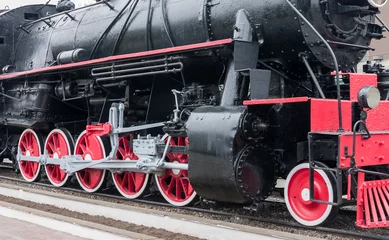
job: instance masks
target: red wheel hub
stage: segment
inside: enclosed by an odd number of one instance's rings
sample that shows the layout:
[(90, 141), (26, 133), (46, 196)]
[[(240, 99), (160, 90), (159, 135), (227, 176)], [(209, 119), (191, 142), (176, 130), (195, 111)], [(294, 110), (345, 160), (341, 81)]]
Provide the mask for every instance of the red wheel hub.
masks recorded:
[[(165, 175), (161, 177), (157, 177), (157, 183), (160, 190), (165, 199), (171, 203), (175, 205), (186, 205), (190, 203), (194, 198), (196, 194), (194, 190), (189, 181), (188, 172), (187, 170), (181, 170), (167, 169)], [(167, 153), (168, 162), (179, 163), (188, 163), (188, 155), (184, 154)], [(170, 142), (170, 145), (175, 146), (188, 146), (188, 138), (179, 137), (176, 142), (173, 138)]]
[[(146, 186), (148, 181), (148, 174), (133, 172), (126, 171), (121, 173), (113, 173), (113, 179), (115, 184), (121, 194), (126, 197), (131, 198), (136, 198), (140, 196), (146, 190)], [(138, 157), (134, 153), (130, 146), (129, 142), (131, 135), (129, 138), (123, 137), (119, 139), (119, 144), (117, 156), (118, 160), (133, 161), (137, 161)]]
[[(27, 129), (27, 130), (23, 132), (20, 138), (18, 147), (21, 149), (21, 154), (24, 156), (35, 156), (37, 157), (41, 155), (40, 143), (38, 138), (36, 134), (33, 130)], [(28, 181), (33, 181), (36, 179), (40, 172), (40, 164), (36, 162), (24, 161), (20, 161), (19, 165), (20, 169), (21, 172), (24, 178)]]
[[(69, 140), (63, 131), (59, 130), (53, 130), (48, 136), (46, 141), (45, 148), (50, 158), (61, 158), (64, 156), (70, 155), (71, 153), (70, 145)], [(46, 172), (49, 179), (53, 184), (57, 186), (61, 186), (67, 181), (68, 177), (67, 173), (60, 169), (60, 165), (46, 165)]]
[[(309, 193), (309, 169), (305, 168), (297, 171), (292, 177), (288, 185), (288, 193), (287, 195), (290, 206), (295, 214), (300, 218), (306, 221), (315, 221), (323, 217), (328, 209), (328, 205), (324, 204), (321, 204), (310, 201)], [(325, 201), (330, 201), (330, 196), (329, 192), (328, 187), (325, 180), (316, 170), (314, 173), (314, 195), (315, 199)]]
[[(105, 158), (105, 151), (103, 143), (100, 137), (93, 135), (87, 136), (85, 132), (80, 135), (80, 136), (75, 147), (75, 155), (81, 155), (84, 160), (99, 160)], [(78, 180), (80, 184), (84, 189), (84, 190), (93, 192), (98, 190), (102, 184), (104, 180), (105, 174), (105, 170), (93, 169), (85, 169), (76, 173)]]

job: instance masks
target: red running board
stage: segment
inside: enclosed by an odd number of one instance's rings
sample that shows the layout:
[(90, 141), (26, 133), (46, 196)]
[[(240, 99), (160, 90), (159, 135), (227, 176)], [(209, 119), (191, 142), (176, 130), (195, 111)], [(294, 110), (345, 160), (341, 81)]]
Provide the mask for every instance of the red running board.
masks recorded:
[(166, 54), (191, 51), (224, 46), (225, 45), (230, 44), (234, 41), (231, 39), (225, 39), (223, 40), (213, 41), (196, 44), (175, 47), (156, 50), (135, 53), (129, 54), (119, 55), (96, 59), (75, 63), (61, 65), (30, 70), (28, 71), (0, 75), (0, 80), (9, 79), (19, 77), (24, 77), (35, 74), (39, 74), (39, 73), (55, 71), (82, 67), (115, 61), (131, 59)]

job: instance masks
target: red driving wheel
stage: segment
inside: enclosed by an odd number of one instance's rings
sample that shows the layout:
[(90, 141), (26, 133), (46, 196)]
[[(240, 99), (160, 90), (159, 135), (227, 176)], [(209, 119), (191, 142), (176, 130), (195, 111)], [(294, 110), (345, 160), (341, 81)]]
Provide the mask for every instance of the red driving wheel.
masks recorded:
[[(69, 155), (73, 152), (74, 144), (73, 139), (68, 131), (59, 129), (54, 129), (48, 136), (45, 143), (45, 148), (50, 158), (61, 158)], [(65, 186), (68, 182), (69, 178), (68, 174), (64, 171), (60, 169), (60, 165), (46, 165), (45, 168), (47, 176), (49, 180), (54, 186), (59, 187)]]
[[(42, 138), (34, 130), (30, 129), (26, 129), (21, 135), (19, 141), (18, 146), (21, 150), (21, 154), (24, 156), (33, 156), (37, 157), (41, 156)], [(28, 182), (32, 182), (39, 181), (41, 176), (40, 172), (41, 164), (37, 162), (24, 161), (20, 161), (19, 166), (21, 173), (24, 179)]]
[[(87, 135), (85, 130), (79, 137), (75, 145), (75, 155), (81, 155), (84, 160), (100, 160), (106, 157), (106, 152), (104, 144), (101, 137), (93, 135)], [(85, 191), (90, 192), (95, 192), (99, 190), (105, 180), (106, 170), (94, 169), (84, 169), (76, 173), (76, 177), (80, 185)]]
[[(113, 180), (116, 187), (119, 192), (125, 197), (131, 199), (135, 199), (144, 195), (144, 193), (148, 190), (149, 180), (149, 174), (137, 172), (124, 171), (126, 172), (112, 173)], [(134, 153), (130, 146), (129, 142), (132, 136), (127, 137), (123, 137), (119, 139), (119, 145), (117, 155), (117, 160), (132, 161), (138, 161), (138, 157)]]
[[(155, 175), (157, 186), (165, 200), (171, 204), (175, 206), (185, 206), (191, 204), (195, 200), (197, 195), (190, 183), (187, 170), (167, 169), (165, 175), (160, 177)], [(167, 153), (167, 162), (178, 163), (188, 163), (188, 154), (181, 154)], [(188, 146), (188, 138), (178, 137), (177, 140), (171, 139), (170, 145), (175, 146)]]

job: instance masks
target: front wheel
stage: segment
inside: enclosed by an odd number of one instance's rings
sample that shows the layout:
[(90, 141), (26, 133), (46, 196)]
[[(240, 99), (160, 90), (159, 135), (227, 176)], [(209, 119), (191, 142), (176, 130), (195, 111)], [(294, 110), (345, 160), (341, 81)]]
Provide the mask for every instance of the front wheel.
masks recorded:
[[(301, 224), (307, 226), (316, 226), (321, 225), (333, 219), (336, 215), (339, 209), (340, 208), (331, 205), (318, 203), (310, 201), (309, 176), (309, 163), (303, 163), (296, 166), (289, 174), (286, 180), (284, 192), (286, 205), (290, 213), (295, 220)], [(328, 202), (333, 202), (337, 200), (336, 183), (335, 177), (331, 172), (314, 169), (314, 195), (315, 199)], [(322, 166), (325, 167), (324, 163)]]

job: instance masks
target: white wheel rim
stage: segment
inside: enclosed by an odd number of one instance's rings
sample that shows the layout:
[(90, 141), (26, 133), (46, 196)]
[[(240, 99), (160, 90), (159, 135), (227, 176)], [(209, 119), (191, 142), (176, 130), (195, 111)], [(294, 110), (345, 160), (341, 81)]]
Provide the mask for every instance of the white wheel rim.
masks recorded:
[(121, 195), (129, 199), (135, 199), (141, 196), (145, 191), (147, 186), (148, 186), (149, 180), (149, 174), (146, 174), (144, 182), (141, 188), (136, 194), (130, 195), (121, 190), (118, 183), (117, 182), (114, 175), (116, 173), (111, 172), (113, 181), (117, 190), (118, 190)]
[(156, 175), (154, 175), (155, 177), (156, 184), (161, 194), (166, 201), (171, 204), (178, 207), (182, 207), (187, 205), (191, 203), (195, 198), (197, 195), (198, 194), (194, 191), (192, 195), (186, 200), (181, 202), (172, 201), (164, 192), (158, 180), (158, 176)]

